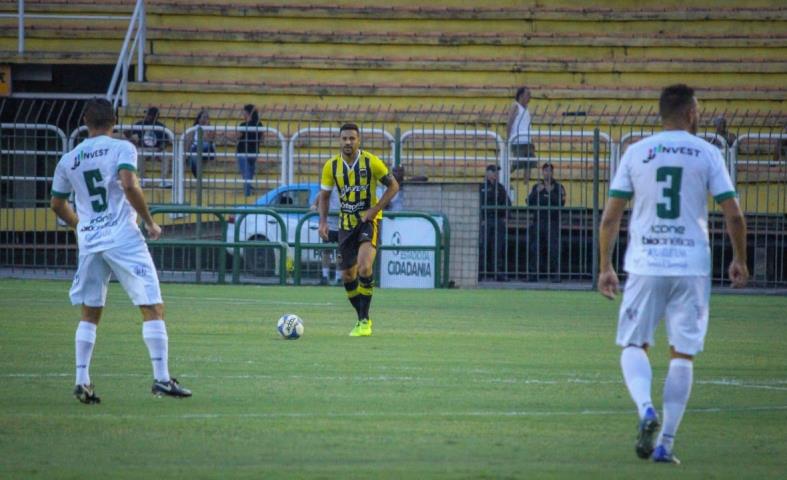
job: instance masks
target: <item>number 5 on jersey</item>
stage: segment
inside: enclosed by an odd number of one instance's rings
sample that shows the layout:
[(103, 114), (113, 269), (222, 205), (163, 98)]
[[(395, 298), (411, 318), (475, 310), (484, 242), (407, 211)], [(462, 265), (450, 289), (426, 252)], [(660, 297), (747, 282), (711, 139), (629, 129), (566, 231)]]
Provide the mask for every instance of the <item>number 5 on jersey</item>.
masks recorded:
[(91, 169), (83, 172), (85, 180), (90, 197), (99, 196), (99, 199), (93, 199), (91, 203), (93, 210), (98, 213), (105, 211), (107, 208), (107, 192), (105, 187), (98, 184), (103, 180), (103, 178), (99, 169)]

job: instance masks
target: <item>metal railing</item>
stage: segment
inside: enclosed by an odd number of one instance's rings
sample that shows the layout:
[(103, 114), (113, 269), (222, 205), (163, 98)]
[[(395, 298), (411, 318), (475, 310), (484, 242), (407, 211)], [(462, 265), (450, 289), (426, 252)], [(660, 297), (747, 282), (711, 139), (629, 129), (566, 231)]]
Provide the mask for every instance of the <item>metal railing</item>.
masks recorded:
[[(133, 62), (134, 54), (137, 53), (136, 72), (136, 81), (140, 82), (144, 81), (144, 61), (146, 37), (146, 25), (144, 0), (136, 0), (136, 4), (130, 19), (129, 24), (106, 95), (116, 109), (120, 105), (124, 106), (128, 105), (128, 74), (130, 66)], [(130, 38), (134, 35), (133, 40)]]
[[(537, 210), (528, 204), (528, 196), (542, 173), (539, 167), (548, 160), (555, 166), (555, 178), (566, 187), (566, 205), (561, 209), (557, 275), (564, 281), (592, 283), (594, 271), (596, 229), (612, 170), (630, 141), (658, 131), (657, 117), (636, 118), (636, 124), (594, 125), (589, 120), (560, 122), (563, 118), (533, 116), (534, 123), (530, 138), (537, 148), (530, 174), (523, 178), (522, 169), (513, 169), (510, 147), (514, 138), (501, 143), (502, 123), (492, 124), (487, 118), (451, 126), (446, 119), (429, 115), (420, 120), (416, 116), (405, 122), (395, 117), (360, 124), (363, 146), (392, 164), (399, 157), (404, 171), (404, 194), (411, 182), (481, 184), (486, 163), (505, 164), (501, 177), (507, 172), (511, 207), (507, 209), (509, 220), (504, 233), (504, 261), (479, 272), (520, 281), (541, 270), (549, 250), (539, 253), (535, 269), (530, 266), (530, 237)], [(202, 173), (202, 200), (196, 194), (197, 179), (186, 179), (182, 169), (188, 154), (185, 143), (196, 130), (189, 126), (196, 108), (161, 109), (161, 119), (168, 127), (132, 125), (141, 110), (122, 110), (118, 134), (139, 128), (163, 131), (172, 148), (157, 152), (140, 151), (140, 157), (149, 156), (151, 170), (142, 180), (150, 203), (236, 207), (253, 204), (269, 188), (292, 182), (319, 184), (323, 162), (339, 151), (338, 125), (354, 117), (342, 111), (341, 120), (279, 111), (260, 111), (262, 130), (266, 133), (260, 147), (260, 163), (273, 171), (259, 171), (253, 182), (259, 189), (248, 197), (237, 187), (240, 178), (232, 162), (216, 162)], [(57, 159), (80, 140), (80, 103), (65, 105), (14, 99), (0, 99), (0, 114), (15, 121), (2, 124), (0, 131), (0, 234), (5, 236), (4, 246), (14, 237), (14, 252), (27, 252), (20, 256), (5, 255), (0, 267), (60, 265), (60, 260), (48, 257), (41, 252), (54, 250), (68, 238), (47, 209), (50, 184)], [(726, 146), (728, 164), (750, 224), (750, 255), (756, 286), (787, 286), (787, 135), (780, 122), (787, 121), (784, 117), (760, 115), (730, 128), (739, 137)], [(721, 281), (730, 250), (717, 208), (710, 206), (715, 282)], [(239, 105), (211, 110), (212, 128), (218, 136), (243, 130), (237, 126), (242, 109)], [(157, 181), (158, 158), (172, 163), (174, 175), (172, 191)], [(725, 138), (709, 129), (707, 122), (701, 124), (700, 135), (723, 148)], [(216, 147), (216, 157), (224, 158), (236, 155), (233, 142)], [(420, 200), (407, 196), (406, 210), (418, 209)], [(625, 240), (622, 236), (616, 258), (620, 259)], [(456, 238), (466, 238), (468, 233), (462, 230)], [(430, 165), (428, 170), (418, 171), (417, 166)], [(463, 215), (478, 215), (476, 210)]]

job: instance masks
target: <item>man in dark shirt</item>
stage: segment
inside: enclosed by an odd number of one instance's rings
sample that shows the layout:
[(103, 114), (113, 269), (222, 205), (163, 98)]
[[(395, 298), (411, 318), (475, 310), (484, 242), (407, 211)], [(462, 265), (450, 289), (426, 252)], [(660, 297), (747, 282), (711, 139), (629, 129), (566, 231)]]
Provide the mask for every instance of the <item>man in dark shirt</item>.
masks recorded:
[[(529, 280), (536, 281), (539, 271), (550, 273), (552, 282), (560, 282), (559, 270), (560, 260), (560, 207), (565, 206), (566, 194), (564, 187), (553, 178), (554, 166), (548, 161), (542, 167), (542, 174), (543, 178), (534, 185), (528, 197), (528, 204), (533, 212), (533, 223), (531, 229), (532, 234), (528, 234), (529, 242)], [(549, 259), (549, 270), (546, 270), (546, 258)]]
[(503, 185), (498, 182), (498, 176), (499, 166), (491, 164), (486, 167), (486, 177), (481, 189), (481, 229), (480, 233), (481, 241), (479, 256), (479, 271), (481, 279), (495, 279), (499, 281), (506, 281), (505, 268), (506, 224), (507, 207), (511, 206), (511, 201)]
[[(154, 106), (150, 106), (146, 111), (144, 119), (134, 123), (134, 127), (130, 131), (130, 135), (129, 139), (137, 146), (140, 156), (138, 168), (138, 172), (140, 179), (144, 177), (147, 160), (161, 160), (161, 178), (160, 187), (169, 188), (172, 186), (169, 176), (172, 159), (163, 155), (163, 153), (169, 143), (165, 132), (162, 128), (166, 128), (164, 124), (159, 121), (159, 109)], [(149, 127), (163, 127), (156, 129)]]

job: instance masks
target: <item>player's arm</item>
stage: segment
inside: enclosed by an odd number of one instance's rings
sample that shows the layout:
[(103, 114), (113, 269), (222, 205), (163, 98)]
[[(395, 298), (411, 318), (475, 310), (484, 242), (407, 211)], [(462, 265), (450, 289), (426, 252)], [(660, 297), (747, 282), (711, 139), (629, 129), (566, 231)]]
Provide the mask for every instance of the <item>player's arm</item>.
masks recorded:
[(727, 231), (731, 239), (733, 250), (733, 256), (728, 271), (733, 287), (737, 288), (744, 287), (748, 280), (749, 274), (747, 264), (746, 237), (747, 233), (747, 229), (744, 217), (736, 197), (725, 199), (719, 204), (724, 216)]
[(627, 202), (627, 198), (610, 197), (605, 208), (601, 219), (599, 241), (600, 246), (599, 259), (599, 268), (598, 289), (601, 294), (607, 298), (613, 299), (618, 291), (619, 281), (616, 273), (612, 264), (612, 252), (618, 237), (621, 221), (625, 208)]
[(126, 197), (129, 202), (143, 221), (148, 232), (148, 236), (153, 240), (157, 240), (161, 234), (161, 228), (153, 219), (150, 213), (142, 190), (139, 185), (137, 177), (134, 171), (129, 169), (120, 169), (118, 173), (123, 190)]
[(66, 198), (53, 195), (50, 201), (50, 207), (59, 218), (69, 226), (74, 229), (76, 229), (78, 222), (78, 217), (68, 202)]
[(391, 200), (398, 192), (400, 187), (397, 181), (392, 174), (388, 173), (378, 180), (386, 187), (385, 192), (375, 205), (372, 205), (366, 212), (363, 219), (364, 222), (368, 222), (376, 218), (377, 214), (389, 204)]
[(317, 209), (319, 213), (319, 228), (318, 230), (319, 236), (325, 240), (328, 240), (329, 232), (329, 228), (327, 222), (330, 200), (331, 190), (322, 189), (319, 193), (316, 200), (317, 205)]

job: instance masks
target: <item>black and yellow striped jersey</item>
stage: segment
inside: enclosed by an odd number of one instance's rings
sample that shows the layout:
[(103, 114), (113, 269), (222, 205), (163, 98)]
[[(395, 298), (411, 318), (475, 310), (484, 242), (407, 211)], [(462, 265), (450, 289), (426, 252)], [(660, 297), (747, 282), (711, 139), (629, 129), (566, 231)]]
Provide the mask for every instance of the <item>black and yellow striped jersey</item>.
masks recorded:
[[(350, 230), (359, 224), (364, 212), (377, 203), (376, 189), (379, 181), (390, 173), (385, 163), (376, 156), (360, 149), (356, 159), (351, 166), (345, 162), (340, 154), (327, 161), (323, 168), (321, 180), (321, 189), (329, 191), (337, 187), (340, 203), (340, 227), (345, 230)], [(376, 215), (378, 220), (382, 218), (382, 210)]]

